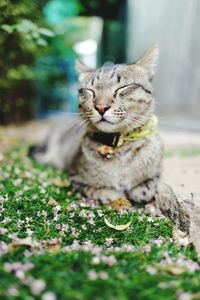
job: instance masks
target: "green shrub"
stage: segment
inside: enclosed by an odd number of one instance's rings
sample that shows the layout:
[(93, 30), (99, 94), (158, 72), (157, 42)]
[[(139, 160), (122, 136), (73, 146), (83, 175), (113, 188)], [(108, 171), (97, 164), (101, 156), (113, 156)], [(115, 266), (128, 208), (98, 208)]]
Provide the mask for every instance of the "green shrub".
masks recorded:
[(34, 63), (37, 56), (42, 54), (47, 50), (48, 40), (53, 36), (53, 32), (45, 26), (44, 18), (42, 14), (42, 9), (46, 2), (46, 0), (37, 1), (21, 0), (0, 0), (0, 58), (0, 88), (1, 92), (0, 99), (0, 123), (4, 124), (26, 120), (33, 116), (34, 112), (33, 105), (34, 107), (35, 91), (34, 79), (35, 74), (34, 69)]

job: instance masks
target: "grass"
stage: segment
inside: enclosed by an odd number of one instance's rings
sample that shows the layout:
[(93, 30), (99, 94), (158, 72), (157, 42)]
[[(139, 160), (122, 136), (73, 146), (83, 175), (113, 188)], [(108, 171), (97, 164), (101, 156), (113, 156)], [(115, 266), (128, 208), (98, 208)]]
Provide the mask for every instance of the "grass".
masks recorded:
[(200, 154), (200, 149), (188, 149), (176, 150), (172, 149), (174, 150), (167, 151), (165, 154), (166, 157), (170, 157), (175, 156), (184, 157), (199, 156)]
[[(137, 208), (130, 210), (113, 211), (105, 207), (91, 207), (84, 203), (79, 196), (72, 191), (66, 174), (60, 171), (44, 167), (30, 160), (26, 155), (27, 145), (21, 145), (9, 151), (5, 156), (1, 164), (0, 179), (0, 299), (18, 299), (23, 300), (40, 299), (44, 300), (67, 299), (104, 299), (165, 300), (178, 299), (183, 300), (200, 299), (200, 273), (195, 252), (192, 246), (179, 246), (172, 240), (172, 224), (168, 219), (156, 213), (151, 214), (143, 208)], [(117, 231), (107, 226), (104, 221), (105, 216), (114, 224), (125, 224), (132, 218), (132, 225), (124, 231)]]

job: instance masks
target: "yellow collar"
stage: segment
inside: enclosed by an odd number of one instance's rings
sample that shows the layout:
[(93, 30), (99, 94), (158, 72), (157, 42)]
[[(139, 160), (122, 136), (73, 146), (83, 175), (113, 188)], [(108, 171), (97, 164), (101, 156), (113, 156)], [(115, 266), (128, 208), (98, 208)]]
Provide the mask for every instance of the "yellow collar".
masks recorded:
[(137, 128), (130, 132), (125, 135), (120, 136), (117, 146), (118, 147), (122, 146), (126, 141), (135, 141), (140, 140), (144, 138), (149, 138), (155, 135), (158, 131), (158, 125), (157, 118), (154, 114), (151, 119), (144, 125), (138, 128)]
[(120, 136), (116, 146), (114, 147), (109, 146), (105, 145), (102, 145), (98, 147), (98, 151), (103, 157), (110, 158), (116, 153), (118, 148), (122, 146), (125, 142), (130, 141), (136, 141), (140, 140), (144, 138), (149, 138), (157, 134), (158, 130), (158, 125), (157, 118), (154, 114), (151, 119), (144, 125), (138, 128), (137, 128), (130, 132), (125, 135), (122, 135)]

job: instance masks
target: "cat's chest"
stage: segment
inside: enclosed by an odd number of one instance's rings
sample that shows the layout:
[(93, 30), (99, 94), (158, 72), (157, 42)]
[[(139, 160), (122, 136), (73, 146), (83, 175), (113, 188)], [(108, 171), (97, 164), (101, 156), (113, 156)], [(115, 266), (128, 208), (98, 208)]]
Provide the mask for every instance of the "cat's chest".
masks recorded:
[(128, 143), (123, 146), (124, 147), (115, 148), (109, 147), (93, 142), (90, 141), (90, 139), (86, 139), (83, 143), (81, 149), (82, 147), (82, 153), (84, 157), (88, 160), (88, 163), (96, 163), (102, 166), (110, 167), (112, 165), (124, 165), (128, 164), (130, 160), (133, 161), (133, 160), (136, 156), (140, 155), (140, 150), (144, 147), (146, 142), (144, 140), (142, 141), (138, 141), (133, 144), (134, 143)]
[(108, 157), (103, 155), (99, 152), (99, 145), (95, 143), (91, 143), (88, 139), (82, 145), (81, 150), (81, 154), (79, 168), (80, 166), (79, 172), (89, 181), (95, 182), (96, 186), (100, 185), (107, 186), (113, 186), (113, 185), (117, 188), (123, 187), (128, 185), (133, 180), (129, 180), (133, 177), (133, 163), (137, 164), (137, 159), (140, 154), (140, 150), (144, 147), (144, 142), (139, 142), (134, 145), (130, 144), (123, 147), (119, 147), (113, 155)]

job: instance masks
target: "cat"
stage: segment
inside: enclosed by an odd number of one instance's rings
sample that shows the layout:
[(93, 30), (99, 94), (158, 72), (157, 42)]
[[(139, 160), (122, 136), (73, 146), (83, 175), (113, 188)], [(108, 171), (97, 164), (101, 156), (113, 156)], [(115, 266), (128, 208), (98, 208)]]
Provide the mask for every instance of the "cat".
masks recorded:
[[(146, 203), (151, 202), (156, 193), (158, 181), (160, 176), (163, 154), (162, 142), (155, 127), (151, 135), (147, 133), (155, 126), (156, 121), (154, 116), (155, 102), (153, 95), (153, 79), (159, 53), (159, 47), (155, 44), (138, 60), (132, 64), (121, 64), (103, 67), (96, 69), (91, 69), (79, 61), (75, 62), (80, 84), (79, 95), (80, 119), (76, 118), (69, 121), (60, 120), (62, 124), (50, 131), (48, 138), (43, 144), (32, 148), (30, 152), (33, 158), (42, 163), (63, 169), (68, 171), (74, 188), (87, 198), (97, 200), (104, 204), (119, 198), (128, 198), (131, 202)], [(77, 131), (73, 130), (77, 124)]]

